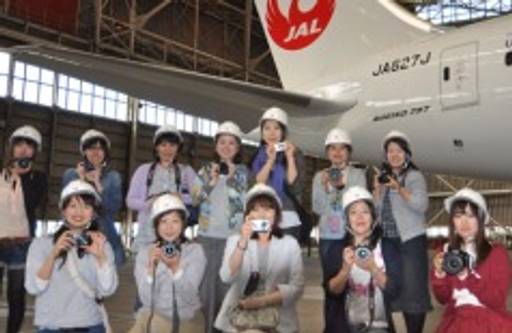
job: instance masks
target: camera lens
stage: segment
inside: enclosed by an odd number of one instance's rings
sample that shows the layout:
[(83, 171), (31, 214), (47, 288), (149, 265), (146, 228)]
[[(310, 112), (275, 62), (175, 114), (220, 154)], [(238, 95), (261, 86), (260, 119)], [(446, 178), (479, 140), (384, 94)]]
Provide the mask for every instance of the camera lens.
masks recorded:
[(365, 260), (370, 256), (371, 252), (371, 251), (368, 247), (364, 246), (362, 246), (357, 248), (356, 247), (355, 253), (356, 257), (360, 260)]
[(22, 169), (26, 169), (29, 168), (31, 161), (31, 159), (29, 158), (22, 158), (18, 160), (17, 161), (16, 163), (18, 167)]
[(223, 162), (222, 161), (219, 165), (219, 173), (222, 175), (228, 175), (229, 173), (229, 167), (227, 163)]

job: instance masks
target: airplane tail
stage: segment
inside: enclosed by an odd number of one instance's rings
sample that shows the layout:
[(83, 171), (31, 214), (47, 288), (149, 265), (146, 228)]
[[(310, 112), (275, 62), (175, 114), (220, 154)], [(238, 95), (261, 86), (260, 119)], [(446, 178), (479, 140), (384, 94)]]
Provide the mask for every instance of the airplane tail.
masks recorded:
[(433, 26), (408, 12), (392, 0), (254, 0), (282, 82), (285, 89), (304, 93), (333, 82), (333, 73), (347, 70), (365, 58), (391, 48), (427, 37), (435, 30)]

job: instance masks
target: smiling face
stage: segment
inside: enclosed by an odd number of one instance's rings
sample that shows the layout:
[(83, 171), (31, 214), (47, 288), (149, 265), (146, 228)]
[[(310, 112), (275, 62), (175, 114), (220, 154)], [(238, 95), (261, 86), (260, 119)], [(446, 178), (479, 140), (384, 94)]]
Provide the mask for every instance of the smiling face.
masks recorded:
[(451, 217), (451, 220), (453, 225), (453, 229), (456, 235), (460, 236), (464, 242), (467, 242), (475, 239), (479, 231), (479, 224), (478, 211), (476, 206), (469, 203), (470, 202), (464, 202), (455, 203)]
[(350, 156), (350, 151), (348, 146), (344, 144), (339, 143), (337, 144), (330, 144), (327, 148), (327, 156), (333, 165), (338, 166), (345, 166), (348, 164)]
[(158, 158), (159, 156), (160, 162), (164, 163), (171, 162), (174, 160), (177, 155), (179, 147), (180, 146), (176, 143), (172, 143), (168, 141), (164, 140), (162, 140), (155, 148)]
[(262, 139), (267, 145), (271, 145), (280, 142), (284, 139), (284, 132), (281, 124), (274, 120), (265, 120), (262, 125), (261, 129), (261, 133)]
[(74, 195), (64, 203), (62, 214), (70, 229), (73, 230), (81, 230), (87, 228), (92, 221), (95, 215), (95, 209), (93, 205), (94, 200), (90, 197), (82, 196), (78, 195)]
[(222, 161), (232, 161), (240, 149), (240, 145), (238, 140), (235, 136), (227, 134), (222, 134), (218, 136), (216, 142), (216, 146), (215, 148), (217, 153)]
[(386, 152), (386, 156), (387, 162), (388, 162), (392, 169), (398, 169), (402, 168), (402, 167), (406, 161), (406, 155), (407, 157), (406, 151), (402, 149), (400, 145), (395, 142), (392, 141), (388, 143)]
[(353, 234), (360, 237), (367, 236), (371, 231), (373, 220), (372, 211), (370, 206), (365, 200), (361, 200), (355, 202), (348, 207), (347, 216), (349, 225), (352, 230)]
[(158, 218), (157, 227), (157, 232), (160, 237), (164, 240), (170, 242), (178, 240), (182, 234), (184, 221), (183, 220), (183, 215), (178, 211), (171, 211), (167, 213)]

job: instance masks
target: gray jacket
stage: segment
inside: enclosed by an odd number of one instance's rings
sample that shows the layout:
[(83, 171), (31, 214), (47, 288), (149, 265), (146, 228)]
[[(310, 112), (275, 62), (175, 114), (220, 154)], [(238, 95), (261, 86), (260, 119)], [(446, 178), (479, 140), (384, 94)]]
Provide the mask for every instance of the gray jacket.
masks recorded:
[[(402, 243), (416, 237), (426, 233), (425, 216), (428, 206), (428, 199), (425, 179), (421, 172), (417, 170), (410, 170), (398, 179), (406, 189), (413, 194), (409, 202), (405, 201), (397, 191), (390, 190), (390, 198), (393, 215), (396, 221)], [(383, 186), (379, 200), (376, 204), (380, 221), (382, 210), (382, 203), (386, 190)]]
[(317, 172), (313, 180), (312, 201), (313, 212), (320, 216), (319, 224), (320, 239), (343, 239), (346, 233), (345, 225), (346, 223), (342, 207), (342, 197), (348, 188), (355, 186), (368, 187), (364, 170), (350, 166), (345, 169), (346, 179), (346, 184), (344, 188), (340, 190), (331, 187), (327, 192), (322, 182), (322, 171)]

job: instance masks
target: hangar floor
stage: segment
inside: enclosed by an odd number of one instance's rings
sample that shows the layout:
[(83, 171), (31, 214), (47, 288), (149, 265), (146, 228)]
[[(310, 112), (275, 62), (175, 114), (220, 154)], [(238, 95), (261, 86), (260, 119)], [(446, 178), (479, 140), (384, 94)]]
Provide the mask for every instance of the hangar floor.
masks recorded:
[[(322, 308), (322, 291), (319, 285), (321, 278), (321, 271), (317, 254), (314, 251), (311, 257), (305, 257), (306, 290), (298, 306), (301, 330), (302, 333), (320, 333), (323, 327)], [(120, 285), (116, 294), (107, 301), (107, 307), (114, 332), (127, 332), (133, 323), (133, 318), (132, 309), (134, 297), (134, 283), (132, 273), (133, 263), (131, 261), (120, 270)], [(438, 304), (434, 302), (434, 310), (428, 315), (426, 327), (424, 333), (433, 333), (442, 313), (442, 307)], [(26, 333), (35, 331), (32, 325), (33, 315), (33, 300), (29, 298), (29, 307), (27, 311), (25, 324), (21, 333)], [(2, 302), (0, 306), (0, 331), (5, 331), (5, 326), (7, 311), (4, 292), (2, 295)], [(398, 333), (405, 332), (403, 323), (398, 322)], [(509, 310), (512, 305), (512, 298), (509, 294)]]

